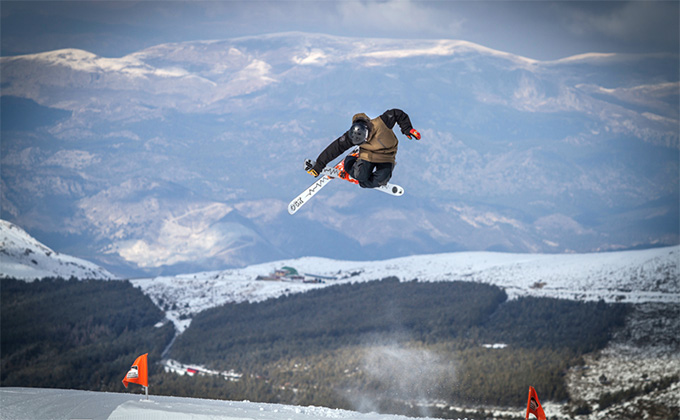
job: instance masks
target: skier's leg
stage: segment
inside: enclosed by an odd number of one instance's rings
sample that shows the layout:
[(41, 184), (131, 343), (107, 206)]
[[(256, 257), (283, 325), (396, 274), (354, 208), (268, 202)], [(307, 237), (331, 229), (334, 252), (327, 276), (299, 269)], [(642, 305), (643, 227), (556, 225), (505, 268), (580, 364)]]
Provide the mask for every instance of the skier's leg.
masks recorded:
[(391, 178), (394, 165), (391, 163), (379, 163), (375, 165), (375, 170), (369, 179), (374, 186), (375, 187), (387, 184)]
[(360, 186), (364, 188), (372, 188), (374, 187), (370, 181), (370, 179), (372, 176), (375, 165), (373, 163), (360, 159), (358, 159), (354, 164), (350, 175), (358, 181)]
[(392, 175), (392, 171), (394, 166), (392, 163), (373, 163), (358, 159), (354, 166), (352, 176), (359, 181), (359, 185), (364, 188), (375, 188), (379, 186), (387, 184)]

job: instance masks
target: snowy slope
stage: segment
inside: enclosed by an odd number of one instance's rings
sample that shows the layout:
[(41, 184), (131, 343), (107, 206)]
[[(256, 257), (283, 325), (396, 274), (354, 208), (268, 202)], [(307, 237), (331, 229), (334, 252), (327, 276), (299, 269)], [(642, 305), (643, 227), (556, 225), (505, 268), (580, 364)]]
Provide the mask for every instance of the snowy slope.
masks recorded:
[(159, 396), (150, 395), (149, 402), (138, 395), (55, 389), (21, 388), (0, 388), (0, 419), (51, 419), (55, 420), (81, 418), (109, 420), (126, 419), (172, 420), (176, 419), (213, 420), (259, 419), (282, 420), (347, 419), (366, 420), (407, 420), (405, 416), (387, 415), (371, 413), (365, 414), (343, 410), (312, 406), (304, 407), (248, 402), (238, 402)]
[[(255, 302), (342, 283), (370, 281), (395, 276), (404, 281), (450, 281), (459, 280), (493, 284), (504, 288), (511, 298), (522, 296), (543, 296), (579, 300), (596, 300), (633, 302), (680, 302), (679, 262), (680, 258), (680, 246), (637, 251), (566, 255), (524, 254), (473, 252), (413, 256), (380, 261), (343, 261), (311, 257), (273, 262), (236, 269), (170, 277), (159, 277), (132, 281), (134, 285), (141, 288), (166, 314), (180, 332), (187, 328), (190, 322), (190, 314), (227, 303), (248, 301)], [(297, 282), (255, 280), (259, 276), (268, 274), (285, 266), (292, 266), (300, 272), (336, 278), (317, 284)]]
[(48, 277), (61, 277), (67, 279), (73, 277), (81, 279), (115, 279), (114, 275), (93, 263), (74, 257), (58, 253), (39, 242), (17, 226), (4, 220), (0, 220), (0, 278), (14, 278), (28, 280), (33, 280)]

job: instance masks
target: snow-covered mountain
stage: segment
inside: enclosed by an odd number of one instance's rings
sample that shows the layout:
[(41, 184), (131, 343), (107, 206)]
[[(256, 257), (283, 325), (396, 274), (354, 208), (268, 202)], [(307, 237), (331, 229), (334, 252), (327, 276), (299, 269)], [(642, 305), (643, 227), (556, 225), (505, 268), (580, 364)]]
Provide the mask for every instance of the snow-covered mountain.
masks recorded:
[(22, 279), (30, 281), (47, 277), (59, 277), (68, 279), (72, 277), (83, 279), (99, 279), (108, 280), (116, 278), (113, 274), (95, 264), (82, 259), (58, 253), (42, 244), (29, 235), (22, 229), (5, 220), (0, 220), (0, 278), (11, 278)]
[[(343, 261), (312, 257), (259, 264), (239, 269), (174, 276), (132, 280), (133, 284), (141, 289), (164, 311), (180, 333), (190, 325), (192, 314), (227, 303), (248, 301), (255, 302), (342, 283), (378, 280), (393, 276), (403, 281), (471, 281), (496, 285), (503, 288), (511, 298), (519, 296), (539, 296), (578, 300), (604, 300), (610, 302), (642, 303), (647, 302), (680, 302), (680, 246), (637, 251), (566, 255), (515, 254), (506, 253), (471, 252), (413, 256), (380, 261)], [(276, 280), (260, 280), (283, 267), (292, 267), (304, 278)]]
[[(348, 38), (299, 32), (158, 45), (121, 57), (101, 57), (86, 51), (71, 49), (0, 58), (2, 85), (2, 217), (41, 237), (55, 238), (55, 249), (71, 248), (79, 255), (96, 255), (97, 263), (122, 275), (156, 275), (220, 269), (310, 255), (341, 259), (370, 260), (463, 250), (545, 253), (609, 251), (679, 243), (679, 63), (677, 55), (586, 54), (548, 62), (529, 59), (460, 40), (403, 40)], [(394, 180), (407, 189), (403, 198), (384, 197), (342, 183), (330, 186), (293, 218), (286, 213), (286, 204), (313, 180), (299, 168), (347, 129), (352, 115), (360, 111), (375, 116), (392, 107), (405, 109), (424, 138), (418, 143), (402, 139)]]

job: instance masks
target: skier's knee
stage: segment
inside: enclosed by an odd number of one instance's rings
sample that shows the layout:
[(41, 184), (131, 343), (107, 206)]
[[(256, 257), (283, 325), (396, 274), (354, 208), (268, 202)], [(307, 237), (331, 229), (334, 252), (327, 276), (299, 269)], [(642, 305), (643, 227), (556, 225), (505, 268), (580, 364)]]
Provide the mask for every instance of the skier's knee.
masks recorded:
[(354, 179), (355, 178), (360, 183), (368, 181), (371, 175), (370, 167), (365, 162), (361, 160), (357, 160), (353, 165), (352, 170), (350, 173)]
[(353, 172), (354, 166), (357, 160), (356, 156), (349, 155), (345, 158), (344, 163), (344, 168), (347, 173), (352, 174), (353, 174)]

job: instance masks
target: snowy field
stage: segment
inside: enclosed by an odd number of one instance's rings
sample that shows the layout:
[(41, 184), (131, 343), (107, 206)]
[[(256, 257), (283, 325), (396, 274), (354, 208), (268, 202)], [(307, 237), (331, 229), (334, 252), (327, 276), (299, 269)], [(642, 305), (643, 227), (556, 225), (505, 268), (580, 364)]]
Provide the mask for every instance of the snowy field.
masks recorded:
[[(417, 280), (430, 282), (462, 280), (496, 285), (505, 289), (510, 298), (525, 296), (552, 297), (584, 301), (603, 300), (610, 302), (642, 303), (647, 302), (680, 302), (680, 246), (646, 250), (606, 253), (556, 255), (471, 252), (413, 256), (381, 261), (343, 261), (310, 257), (259, 264), (240, 269), (133, 280), (134, 285), (141, 288), (166, 314), (180, 333), (191, 323), (191, 314), (227, 303), (248, 301), (255, 302), (342, 283), (371, 281), (393, 276), (403, 281)], [(318, 284), (287, 281), (271, 281), (255, 280), (259, 276), (265, 276), (285, 266), (295, 267), (299, 273), (335, 278)]]
[(142, 419), (149, 420), (182, 420), (186, 419), (199, 420), (256, 420), (260, 419), (275, 420), (355, 419), (360, 420), (406, 420), (408, 417), (372, 413), (364, 414), (350, 411), (320, 407), (304, 407), (248, 402), (239, 402), (160, 396), (151, 395), (148, 401), (141, 395), (53, 389), (25, 388), (0, 388), (0, 419), (5, 420), (36, 419), (69, 420), (73, 419), (116, 420)]

